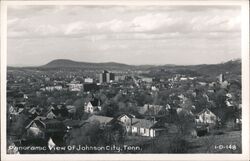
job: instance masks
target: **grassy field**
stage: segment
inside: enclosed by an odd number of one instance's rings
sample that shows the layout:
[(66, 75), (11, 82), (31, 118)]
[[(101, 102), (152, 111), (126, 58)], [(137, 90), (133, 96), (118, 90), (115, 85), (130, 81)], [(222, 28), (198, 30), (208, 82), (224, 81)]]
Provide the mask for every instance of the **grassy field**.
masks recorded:
[(127, 145), (138, 145), (144, 149), (140, 152), (143, 153), (241, 153), (241, 131), (228, 131), (222, 130), (224, 131), (213, 131), (206, 135), (201, 137), (197, 137), (185, 136), (186, 137), (175, 135), (163, 135), (159, 137), (152, 139), (140, 137), (130, 137), (126, 142)]
[(229, 132), (217, 133), (206, 136), (195, 138), (191, 138), (190, 140), (191, 146), (188, 151), (188, 153), (241, 153), (242, 150), (241, 145), (241, 131), (231, 131)]

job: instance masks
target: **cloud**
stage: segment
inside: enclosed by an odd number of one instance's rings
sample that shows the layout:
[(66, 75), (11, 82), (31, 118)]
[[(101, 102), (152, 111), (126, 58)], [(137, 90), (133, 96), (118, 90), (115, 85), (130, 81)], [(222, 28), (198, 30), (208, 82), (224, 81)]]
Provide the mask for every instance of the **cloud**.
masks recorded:
[(136, 31), (142, 32), (156, 30), (162, 27), (167, 26), (173, 25), (175, 23), (173, 18), (168, 17), (166, 14), (157, 13), (155, 14), (148, 14), (144, 16), (135, 17), (132, 22), (132, 24), (135, 32)]
[[(134, 7), (110, 6), (104, 7), (90, 6), (92, 7), (82, 6), (67, 7), (63, 6), (48, 6), (44, 7), (40, 6), (31, 6), (19, 7), (10, 7), (10, 15), (8, 19), (8, 37), (43, 37), (45, 36), (50, 37), (59, 36), (57, 37), (70, 36), (85, 36), (88, 34), (109, 34), (118, 33), (133, 34), (144, 33), (150, 35), (147, 37), (153, 36), (149, 34), (158, 34), (158, 36), (167, 33), (177, 33), (181, 34), (200, 32), (240, 32), (240, 10), (230, 8), (222, 9), (216, 7), (209, 9), (209, 7), (204, 8), (204, 10), (198, 9), (194, 9), (198, 7), (165, 7), (166, 11), (163, 10), (164, 6), (148, 7)], [(178, 8), (182, 8), (182, 10), (177, 10)], [(22, 16), (26, 14), (26, 18)], [(127, 10), (131, 12), (124, 12)], [(160, 10), (155, 10), (160, 8)]]
[[(32, 59), (32, 62), (42, 64), (56, 58), (71, 58), (76, 60), (91, 61), (116, 61), (131, 64), (173, 63), (188, 64), (203, 62), (215, 63), (222, 60), (240, 57), (241, 15), (241, 11), (239, 7), (211, 6), (113, 6), (100, 6), (36, 6), (14, 7), (8, 8), (8, 62), (12, 64)], [(196, 57), (197, 59), (190, 59), (190, 57)], [(142, 57), (147, 59), (141, 59)]]
[(192, 26), (192, 30), (194, 31), (201, 32), (229, 32), (240, 31), (241, 27), (240, 23), (240, 16), (237, 16), (229, 17), (229, 15), (224, 16), (222, 15), (217, 15), (211, 16), (207, 15), (209, 16), (199, 16), (192, 18), (190, 22), (190, 26)]
[(114, 19), (113, 20), (105, 22), (97, 23), (96, 26), (98, 30), (108, 31), (117, 32), (128, 32), (129, 30), (129, 26), (130, 28), (129, 22), (121, 21), (123, 20)]
[(73, 34), (75, 34), (82, 33), (85, 28), (88, 27), (84, 22), (78, 21), (76, 22), (74, 22), (69, 24), (65, 26), (64, 30), (64, 34), (68, 35)]
[(47, 24), (45, 25), (41, 25), (37, 27), (34, 29), (34, 33), (38, 33), (45, 36), (48, 35), (55, 34), (59, 33), (59, 29), (57, 27)]

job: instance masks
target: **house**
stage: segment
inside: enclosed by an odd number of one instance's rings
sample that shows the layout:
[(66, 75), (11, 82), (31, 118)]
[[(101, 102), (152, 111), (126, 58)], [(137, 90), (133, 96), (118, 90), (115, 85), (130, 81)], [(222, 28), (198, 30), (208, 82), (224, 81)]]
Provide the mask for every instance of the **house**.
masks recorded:
[(23, 108), (19, 108), (19, 109), (16, 108), (11, 105), (10, 105), (8, 109), (9, 114), (8, 118), (9, 116), (9, 121), (12, 122), (12, 121), (17, 119), (19, 116), (24, 110)]
[(45, 136), (44, 130), (45, 126), (45, 123), (43, 121), (47, 118), (43, 117), (37, 116), (39, 117), (37, 117), (28, 124), (25, 128), (27, 133), (26, 132), (27, 136), (27, 137), (32, 138), (44, 138)]
[(181, 81), (185, 81), (189, 79), (185, 77), (181, 77), (180, 80)]
[(42, 117), (38, 116), (28, 124), (25, 128), (27, 133), (26, 133), (28, 138), (46, 138), (46, 136), (52, 135), (56, 136), (63, 135), (65, 131), (66, 133), (66, 128), (63, 123), (64, 122), (54, 119), (47, 119), (46, 117)]
[(133, 120), (132, 118), (131, 130), (132, 134), (136, 134), (142, 136), (154, 137), (157, 136), (157, 130), (152, 127), (158, 122), (144, 119), (140, 119), (134, 118)]
[(139, 108), (139, 113), (143, 115), (159, 115), (160, 113), (164, 113), (165, 110), (166, 112), (166, 108), (163, 107), (165, 106), (157, 105), (145, 104), (144, 106)]
[(11, 114), (15, 114), (16, 113), (16, 109), (11, 105), (10, 105), (8, 110), (9, 110), (10, 115)]
[(84, 82), (87, 83), (93, 83), (93, 79), (89, 77), (88, 77), (84, 79)]
[(93, 101), (89, 101), (86, 105), (85, 103), (84, 111), (87, 113), (93, 113), (97, 112), (101, 110), (100, 101), (101, 100), (95, 99), (91, 100)]
[(14, 107), (11, 105), (9, 108), (9, 113), (12, 115), (17, 115), (21, 114), (24, 110), (24, 107), (19, 106), (18, 108), (18, 106)]
[(200, 112), (195, 115), (195, 123), (199, 125), (207, 125), (212, 126), (216, 125), (216, 124), (219, 120), (219, 118), (212, 112), (207, 108), (204, 109)]
[(86, 120), (88, 122), (98, 121), (102, 126), (108, 125), (106, 124), (110, 123), (113, 119), (113, 117), (109, 117), (96, 115), (93, 115)]
[(55, 115), (54, 110), (51, 110), (47, 112), (46, 117), (49, 119), (55, 119), (56, 117), (56, 113)]
[(54, 86), (49, 86), (45, 87), (46, 92), (47, 91), (51, 91), (49, 92), (57, 90), (59, 91), (62, 90), (62, 86), (58, 85)]
[(78, 81), (71, 81), (68, 85), (69, 87), (69, 91), (81, 91), (83, 88), (83, 84), (82, 84)]
[(141, 78), (142, 81), (148, 83), (152, 83), (153, 82), (153, 78), (145, 77)]
[(128, 133), (134, 135), (144, 136), (149, 137), (153, 137), (157, 136), (162, 129), (156, 128), (154, 128), (154, 126), (157, 122), (158, 121), (142, 119), (134, 118), (132, 115), (124, 114), (120, 116), (117, 119), (123, 123), (126, 128), (127, 132)]
[(29, 109), (28, 114), (29, 114), (29, 118), (33, 119), (34, 118), (40, 115), (41, 115), (41, 111), (37, 109), (39, 108), (35, 107), (31, 107), (33, 108)]
[(134, 117), (135, 119), (135, 116), (130, 114), (124, 114), (120, 115), (118, 118), (117, 116), (117, 120), (118, 120), (124, 124), (127, 132), (129, 132), (131, 128), (132, 120)]
[(17, 112), (19, 113), (25, 109), (25, 106), (26, 102), (21, 102), (15, 105), (15, 107)]

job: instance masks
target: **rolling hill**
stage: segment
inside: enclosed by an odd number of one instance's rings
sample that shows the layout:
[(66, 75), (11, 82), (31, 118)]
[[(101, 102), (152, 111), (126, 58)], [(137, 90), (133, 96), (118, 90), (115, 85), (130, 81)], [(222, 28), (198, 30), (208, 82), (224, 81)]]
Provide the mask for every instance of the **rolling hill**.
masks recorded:
[(111, 62), (101, 63), (97, 63), (81, 62), (65, 59), (57, 59), (45, 64), (47, 65), (40, 66), (40, 68), (78, 68), (95, 69), (128, 69), (132, 67), (134, 67), (129, 65), (119, 63)]
[[(149, 71), (151, 76), (155, 76), (159, 74), (165, 74), (163, 75), (170, 74), (176, 74), (174, 73), (186, 74), (190, 73), (193, 75), (198, 74), (196, 75), (203, 74), (213, 76), (217, 75), (221, 73), (229, 72), (234, 75), (241, 75), (241, 61), (240, 59), (228, 61), (228, 62), (216, 64), (211, 64), (189, 65), (136, 65), (130, 65), (119, 63), (112, 62), (98, 63), (83, 62), (75, 61), (67, 59), (56, 59), (44, 65), (36, 67), (20, 67), (23, 68), (34, 68), (46, 70), (49, 69), (55, 69), (60, 68), (69, 69), (73, 69), (77, 68), (91, 70), (105, 70), (103, 69), (110, 70), (142, 70)], [(17, 68), (21, 68), (19, 67), (12, 67), (8, 66), (8, 69)], [(161, 72), (164, 71), (166, 72)]]

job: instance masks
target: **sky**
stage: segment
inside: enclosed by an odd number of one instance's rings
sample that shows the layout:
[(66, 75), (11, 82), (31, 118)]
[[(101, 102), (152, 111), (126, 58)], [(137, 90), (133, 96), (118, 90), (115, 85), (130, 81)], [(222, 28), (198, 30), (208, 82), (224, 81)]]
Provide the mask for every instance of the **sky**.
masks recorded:
[(7, 28), (8, 32), (7, 45), (7, 64), (11, 66), (36, 66), (43, 65), (55, 59), (67, 59), (85, 62), (114, 62), (137, 65), (148, 64), (156, 65), (171, 64), (182, 65), (205, 64), (212, 64), (224, 62), (241, 57), (241, 12), (240, 7), (236, 6), (103, 6), (99, 5), (91, 6), (23, 6), (8, 6)]

